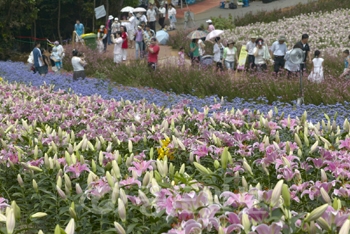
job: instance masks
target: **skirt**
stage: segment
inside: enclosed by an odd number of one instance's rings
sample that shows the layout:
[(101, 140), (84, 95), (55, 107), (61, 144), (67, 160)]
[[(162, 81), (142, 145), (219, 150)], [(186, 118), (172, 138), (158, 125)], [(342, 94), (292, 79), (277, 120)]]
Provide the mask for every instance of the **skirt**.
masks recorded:
[(85, 71), (83, 70), (79, 71), (74, 71), (73, 76), (73, 80), (77, 80), (79, 78), (85, 79), (86, 75), (85, 76)]

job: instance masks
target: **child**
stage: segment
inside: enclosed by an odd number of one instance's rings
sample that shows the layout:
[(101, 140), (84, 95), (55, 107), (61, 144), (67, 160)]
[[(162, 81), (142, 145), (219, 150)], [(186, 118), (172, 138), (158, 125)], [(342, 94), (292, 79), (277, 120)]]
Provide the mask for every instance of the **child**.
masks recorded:
[(185, 64), (185, 56), (184, 47), (182, 47), (179, 49), (178, 56), (178, 65), (179, 67), (183, 67)]
[(312, 60), (313, 64), (313, 68), (312, 71), (309, 76), (308, 79), (311, 81), (318, 83), (322, 82), (324, 80), (323, 73), (323, 63), (324, 59), (322, 58), (320, 58), (321, 52), (318, 50), (317, 49), (314, 53), (314, 59)]
[[(343, 51), (344, 61), (344, 70), (340, 77), (341, 78), (343, 78), (350, 79), (350, 66), (349, 68), (350, 59), (349, 50), (347, 49)], [(349, 37), (350, 39), (350, 36)]]
[(61, 70), (61, 59), (58, 52), (56, 47), (53, 47), (52, 50), (51, 56), (50, 58), (55, 62), (55, 66), (59, 72), (60, 68)]

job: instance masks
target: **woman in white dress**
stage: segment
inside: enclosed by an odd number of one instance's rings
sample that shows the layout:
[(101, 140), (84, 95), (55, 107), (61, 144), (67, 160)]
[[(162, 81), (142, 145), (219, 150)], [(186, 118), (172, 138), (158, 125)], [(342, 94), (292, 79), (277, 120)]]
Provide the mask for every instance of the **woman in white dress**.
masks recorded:
[(175, 23), (177, 22), (176, 17), (176, 9), (175, 9), (173, 4), (170, 4), (168, 11), (168, 16), (170, 23), (170, 29), (173, 30), (176, 28)]
[(323, 63), (324, 59), (322, 58), (320, 58), (321, 52), (318, 50), (317, 49), (314, 53), (314, 59), (312, 60), (313, 64), (313, 68), (312, 71), (309, 76), (308, 79), (313, 82), (318, 83), (322, 82), (324, 80), (323, 69)]
[(115, 32), (117, 33), (111, 35), (112, 39), (112, 43), (116, 44), (115, 45), (114, 48), (114, 63), (116, 63), (116, 65), (120, 64), (122, 61), (122, 46), (123, 40), (121, 36), (122, 33), (119, 31)]

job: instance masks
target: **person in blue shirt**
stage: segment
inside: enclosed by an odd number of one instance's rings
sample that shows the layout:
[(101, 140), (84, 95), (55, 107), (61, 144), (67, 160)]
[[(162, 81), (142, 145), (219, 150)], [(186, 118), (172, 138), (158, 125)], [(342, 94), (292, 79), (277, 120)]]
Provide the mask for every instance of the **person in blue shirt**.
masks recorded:
[(85, 34), (84, 33), (84, 25), (82, 23), (81, 24), (79, 20), (76, 20), (76, 25), (75, 23), (74, 29), (77, 35), (76, 40), (76, 42), (80, 42), (81, 38), (81, 35)]
[(33, 57), (35, 70), (41, 75), (43, 76), (45, 74), (44, 67), (44, 63), (42, 55), (40, 48), (40, 46), (41, 46), (39, 42), (37, 42), (35, 48), (33, 50)]

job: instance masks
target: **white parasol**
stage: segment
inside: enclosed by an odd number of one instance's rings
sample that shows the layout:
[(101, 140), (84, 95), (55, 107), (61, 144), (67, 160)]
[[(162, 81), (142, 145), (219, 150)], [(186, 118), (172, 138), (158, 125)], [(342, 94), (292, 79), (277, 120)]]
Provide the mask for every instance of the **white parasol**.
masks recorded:
[(134, 8), (129, 6), (123, 8), (122, 7), (121, 12), (127, 12), (134, 11)]
[(217, 37), (224, 33), (224, 31), (222, 30), (215, 30), (211, 31), (206, 37), (206, 40), (209, 40)]
[(147, 10), (145, 8), (141, 7), (138, 7), (134, 9), (133, 12), (146, 12)]

